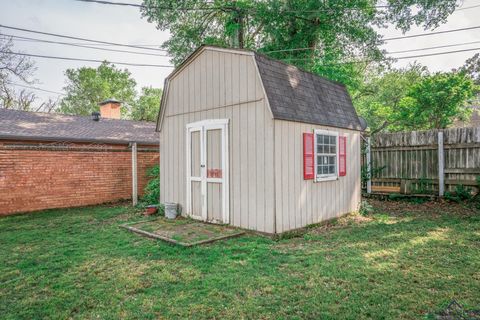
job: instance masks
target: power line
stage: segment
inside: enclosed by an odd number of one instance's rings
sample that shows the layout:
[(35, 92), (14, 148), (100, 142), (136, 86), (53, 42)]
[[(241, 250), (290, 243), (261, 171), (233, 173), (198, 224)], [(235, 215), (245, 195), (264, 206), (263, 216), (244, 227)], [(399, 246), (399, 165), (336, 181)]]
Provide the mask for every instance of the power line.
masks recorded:
[[(110, 46), (114, 46), (115, 45), (106, 44), (102, 44), (92, 43), (91, 46), (98, 47)], [(135, 44), (139, 46), (144, 46), (159, 47), (162, 45), (160, 44)], [(84, 42), (67, 42), (68, 44), (77, 45), (83, 45), (86, 43)], [(32, 42), (37, 42), (34, 40), (30, 40), (20, 39), (15, 40), (17, 41)], [(7, 38), (9, 37), (5, 34), (0, 33), (0, 37)], [(10, 35), (18, 38), (20, 37), (18, 36)]]
[[(15, 52), (7, 51), (0, 51), (0, 53), (3, 53), (17, 55), (32, 57), (51, 59), (64, 60), (73, 61), (92, 62), (101, 63), (105, 61), (105, 60), (84, 59), (76, 58), (65, 57), (51, 56), (43, 55), (31, 54)], [(113, 64), (120, 65), (132, 66), (149, 67), (172, 68), (174, 67), (170, 65), (147, 64), (140, 64), (123, 62), (119, 62), (107, 61)]]
[(128, 47), (147, 50), (160, 51), (167, 51), (162, 49), (151, 48), (133, 45), (117, 43), (98, 40), (84, 38), (65, 35), (60, 34), (43, 32), (29, 29), (15, 27), (3, 25), (0, 24), (0, 27), (4, 27), (3, 28), (15, 30), (27, 32), (52, 36), (64, 38), (76, 40), (92, 42), (103, 44), (113, 45), (118, 46)]
[(480, 7), (480, 5), (472, 5), (474, 6), (463, 7), (456, 9), (452, 14), (458, 11), (459, 11), (475, 8)]
[(74, 1), (91, 3), (95, 3), (105, 5), (111, 5), (129, 7), (144, 8), (148, 8), (164, 10), (173, 10), (196, 11), (212, 11), (226, 9), (235, 9), (232, 7), (174, 7), (152, 6), (146, 6), (142, 4), (138, 4), (121, 2), (108, 1), (96, 0), (74, 0)]
[[(172, 11), (176, 10), (187, 11), (223, 11), (227, 10), (232, 11), (242, 11), (246, 12), (255, 13), (259, 11), (254, 8), (240, 8), (233, 6), (191, 7), (182, 7), (148, 6), (141, 4), (128, 3), (124, 2), (120, 2), (97, 0), (75, 0), (73, 1), (92, 3), (96, 3), (104, 5), (111, 5), (118, 6), (133, 7), (145, 9), (151, 9), (168, 10)], [(327, 12), (331, 12), (335, 10), (335, 8), (321, 8), (323, 9), (302, 10), (290, 9), (280, 10), (281, 13), (306, 13)], [(366, 9), (384, 9), (390, 7), (387, 5), (378, 5), (374, 6), (368, 7)], [(358, 7), (352, 7), (348, 8), (342, 8), (348, 10), (361, 10), (365, 8)]]
[(455, 29), (441, 31), (433, 32), (418, 34), (403, 36), (389, 38), (385, 38), (382, 40), (387, 41), (396, 40), (413, 38), (418, 37), (430, 36), (433, 35), (442, 34), (455, 32), (468, 30), (479, 29), (480, 27), (480, 26), (476, 26), (472, 27), (468, 27)]
[(404, 59), (417, 58), (431, 56), (442, 55), (456, 53), (473, 51), (480, 50), (480, 47), (476, 48), (473, 48), (457, 50), (444, 52), (434, 53), (418, 55), (409, 56), (397, 57), (393, 57), (393, 59), (400, 60)]
[[(475, 51), (480, 50), (480, 47), (476, 48), (473, 48), (442, 52), (416, 55), (397, 57), (387, 57), (386, 59), (376, 60), (367, 60), (349, 61), (332, 63), (328, 64), (324, 64), (324, 66), (333, 65), (353, 64), (360, 63), (376, 62), (381, 61), (386, 61), (391, 59), (398, 60), (417, 58), (432, 56), (443, 55), (464, 52)], [(287, 58), (281, 60), (302, 60), (306, 61), (307, 60), (311, 60), (311, 58)]]
[[(141, 4), (137, 4), (131, 3), (110, 1), (96, 0), (73, 0), (80, 2), (95, 3), (105, 5), (109, 5), (140, 8), (145, 8), (165, 10), (172, 10), (195, 11), (205, 11), (226, 10), (230, 10), (234, 11), (238, 10), (251, 11), (257, 11), (253, 8), (244, 8), (240, 9), (233, 6), (226, 6), (214, 7), (216, 6), (208, 7), (177, 7), (155, 6), (148, 6)], [(286, 13), (307, 13), (328, 12), (332, 12), (335, 8), (323, 8), (321, 9), (303, 10), (301, 9), (297, 10), (293, 9), (289, 10), (281, 10), (281, 12)], [(386, 5), (376, 5), (370, 7), (362, 8), (358, 7), (344, 8), (342, 9), (351, 10), (374, 9), (387, 9), (392, 6)], [(456, 9), (453, 13), (457, 11), (465, 10), (480, 7), (480, 5), (475, 5)]]
[[(381, 40), (386, 41), (388, 41), (404, 39), (417, 37), (421, 37), (440, 34), (447, 33), (462, 31), (468, 30), (479, 29), (480, 27), (480, 26), (472, 26), (474, 27), (469, 27), (440, 31), (427, 33), (419, 34), (404, 36), (389, 38), (385, 38)], [(271, 51), (267, 51), (263, 53), (285, 52), (294, 51), (298, 51), (315, 50), (315, 48), (309, 47), (305, 48), (282, 49)]]
[(444, 48), (451, 47), (466, 45), (480, 43), (480, 41), (474, 41), (470, 42), (460, 43), (448, 45), (443, 45), (430, 47), (426, 47), (422, 48), (405, 50), (397, 51), (390, 51), (389, 54), (405, 53), (410, 52), (414, 52), (428, 50)]
[(54, 91), (44, 89), (32, 86), (28, 86), (26, 85), (20, 84), (13, 82), (8, 81), (5, 83), (11, 84), (17, 86), (26, 88), (36, 90), (59, 95), (65, 95), (65, 93), (62, 93)]
[(2, 34), (2, 36), (11, 37), (16, 39), (13, 40), (20, 39), (27, 40), (37, 42), (49, 43), (56, 44), (72, 46), (77, 47), (93, 49), (106, 51), (117, 52), (135, 54), (143, 55), (156, 56), (168, 57), (168, 55), (162, 54), (146, 53), (126, 50), (114, 49), (102, 48), (80, 44), (75, 44), (66, 42), (54, 41), (47, 40), (35, 38), (26, 37), (7, 34)]

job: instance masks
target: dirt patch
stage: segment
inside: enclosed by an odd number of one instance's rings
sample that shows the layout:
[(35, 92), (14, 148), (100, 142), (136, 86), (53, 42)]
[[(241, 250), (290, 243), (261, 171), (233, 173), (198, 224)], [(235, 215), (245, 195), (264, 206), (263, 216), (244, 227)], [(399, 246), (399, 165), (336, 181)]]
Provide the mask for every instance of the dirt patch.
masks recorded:
[(380, 200), (371, 198), (366, 201), (374, 208), (374, 212), (384, 214), (395, 216), (399, 216), (409, 214), (428, 216), (434, 217), (448, 214), (452, 215), (469, 216), (479, 213), (479, 210), (468, 204), (450, 202), (443, 200), (429, 201), (422, 203), (415, 203), (407, 201), (400, 201)]
[(208, 243), (237, 236), (244, 234), (244, 231), (234, 228), (226, 226), (208, 224), (195, 221), (189, 219), (179, 218), (172, 220), (161, 218), (155, 220), (140, 222), (122, 226), (129, 230), (149, 237), (159, 239), (184, 246), (190, 246)]

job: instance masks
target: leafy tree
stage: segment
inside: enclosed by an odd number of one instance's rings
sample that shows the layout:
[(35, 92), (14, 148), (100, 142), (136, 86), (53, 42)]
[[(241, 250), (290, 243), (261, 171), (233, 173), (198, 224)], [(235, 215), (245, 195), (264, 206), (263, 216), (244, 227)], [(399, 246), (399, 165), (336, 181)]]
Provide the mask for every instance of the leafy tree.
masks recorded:
[(404, 124), (404, 128), (413, 129), (440, 129), (445, 128), (452, 124), (454, 120), (458, 118), (463, 119), (469, 114), (469, 109), (465, 108), (466, 102), (474, 96), (475, 85), (472, 79), (464, 73), (453, 73), (439, 72), (426, 77), (414, 85), (413, 85), (408, 94), (409, 100), (401, 107), (398, 115), (399, 119)]
[(157, 117), (159, 110), (162, 93), (162, 89), (155, 88), (149, 87), (143, 87), (142, 92), (140, 96), (131, 107), (131, 111), (130, 118), (134, 120), (143, 121), (155, 121)]
[[(135, 92), (136, 81), (131, 77), (131, 73), (126, 69), (122, 70), (115, 67), (114, 65), (104, 61), (98, 68), (84, 67), (76, 69), (67, 69), (65, 73), (67, 80), (67, 84), (64, 88), (66, 95), (61, 101), (59, 111), (63, 113), (81, 115), (89, 115), (93, 112), (99, 110), (98, 103), (109, 98), (115, 98), (123, 101), (125, 106), (131, 105), (135, 102), (136, 90)], [(125, 114), (129, 112), (123, 108)]]
[[(382, 41), (377, 28), (390, 24), (406, 32), (413, 25), (420, 25), (427, 29), (433, 29), (445, 21), (449, 14), (453, 12), (457, 4), (456, 0), (388, 0), (384, 6), (378, 6), (376, 0), (327, 0), (323, 1), (313, 0), (218, 0), (214, 1), (206, 0), (175, 1), (169, 0), (143, 0), (142, 15), (155, 24), (159, 29), (171, 31), (171, 38), (162, 45), (173, 56), (173, 61), (176, 65), (201, 44), (209, 44), (254, 49), (321, 75), (345, 82), (354, 90), (359, 84), (359, 76), (365, 67), (348, 61), (355, 60), (378, 61), (385, 59), (384, 52), (378, 48)], [(297, 49), (290, 51), (283, 51), (286, 49)], [(303, 51), (298, 48), (308, 48)]]
[(357, 92), (353, 96), (353, 101), (358, 113), (366, 119), (372, 133), (384, 130), (394, 131), (402, 129), (403, 123), (398, 116), (400, 109), (405, 109), (407, 103), (412, 100), (407, 99), (407, 95), (411, 87), (420, 81), (429, 73), (426, 68), (418, 64), (414, 64), (402, 69), (381, 70), (375, 69), (369, 71), (364, 82)]
[(476, 53), (474, 56), (466, 60), (465, 64), (457, 70), (453, 70), (463, 72), (467, 74), (474, 80), (475, 84), (480, 85), (480, 54)]
[(33, 102), (37, 99), (34, 93), (26, 89), (16, 90), (15, 91), (14, 82), (21, 82), (25, 84), (33, 84), (34, 82), (33, 75), (36, 69), (34, 63), (27, 57), (12, 54), (13, 42), (11, 38), (6, 38), (0, 37), (0, 108), (17, 109), (27, 111), (31, 109)]

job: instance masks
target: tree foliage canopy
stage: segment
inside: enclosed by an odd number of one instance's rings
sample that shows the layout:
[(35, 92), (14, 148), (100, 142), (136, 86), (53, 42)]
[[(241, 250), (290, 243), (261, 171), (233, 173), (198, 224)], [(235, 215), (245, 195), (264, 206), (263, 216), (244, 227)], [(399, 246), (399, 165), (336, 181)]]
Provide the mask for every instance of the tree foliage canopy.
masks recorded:
[(406, 68), (389, 70), (370, 70), (367, 74), (365, 81), (359, 89), (353, 96), (353, 100), (358, 113), (365, 118), (372, 132), (377, 132), (386, 129), (392, 131), (392, 130), (401, 129), (402, 125), (398, 123), (397, 114), (403, 104), (408, 92), (412, 86), (420, 81), (428, 72), (426, 68), (418, 64), (414, 64)]
[(442, 129), (452, 124), (455, 119), (464, 119), (469, 114), (469, 110), (465, 106), (466, 102), (473, 97), (475, 85), (472, 79), (463, 73), (453, 73), (439, 72), (425, 77), (411, 87), (407, 95), (409, 99), (401, 109), (397, 116), (404, 122), (405, 128), (414, 129)]
[(61, 101), (59, 112), (78, 115), (89, 115), (93, 112), (99, 110), (98, 103), (109, 98), (115, 98), (123, 102), (122, 117), (128, 119), (146, 121), (154, 121), (158, 112), (162, 90), (149, 87), (142, 88), (141, 95), (137, 97), (136, 82), (127, 69), (119, 69), (112, 64), (105, 61), (98, 68), (84, 67), (76, 69), (69, 69), (65, 72), (67, 79), (67, 84), (64, 88), (66, 95)]
[[(366, 66), (356, 63), (347, 63), (353, 60), (380, 61), (385, 58), (385, 53), (378, 46), (383, 42), (376, 28), (390, 24), (406, 32), (413, 25), (422, 26), (426, 29), (431, 29), (446, 21), (447, 16), (453, 12), (457, 4), (457, 0), (388, 0), (385, 5), (379, 6), (376, 0), (327, 0), (323, 1), (313, 0), (217, 0), (213, 1), (207, 0), (174, 1), (170, 0), (144, 0), (142, 14), (148, 21), (156, 24), (159, 29), (171, 31), (171, 38), (162, 45), (173, 56), (173, 61), (176, 65), (201, 44), (209, 44), (250, 48), (288, 62), (331, 79), (343, 82), (354, 89), (359, 85), (361, 74)], [(306, 50), (278, 51), (288, 49), (302, 49)]]
[(463, 72), (447, 72), (430, 74), (425, 67), (415, 64), (403, 69), (395, 69), (380, 73), (372, 73), (354, 98), (354, 103), (360, 115), (364, 117), (373, 133), (383, 130), (394, 131), (404, 131), (426, 129), (436, 129), (445, 128), (453, 123), (454, 119), (464, 119), (469, 113), (466, 103), (474, 96), (475, 85), (471, 77)]
[(160, 103), (162, 94), (162, 89), (149, 87), (142, 87), (141, 93), (139, 97), (135, 102), (131, 110), (130, 118), (134, 120), (143, 121), (155, 121), (157, 117), (159, 110)]
[(113, 65), (105, 61), (98, 68), (84, 67), (76, 69), (67, 69), (65, 73), (68, 82), (64, 88), (66, 95), (62, 100), (60, 104), (60, 112), (69, 114), (84, 115), (89, 115), (93, 112), (99, 110), (98, 103), (109, 98), (115, 98), (125, 102), (127, 104), (132, 104), (136, 94), (135, 88), (136, 82), (131, 76), (130, 71), (118, 69)]

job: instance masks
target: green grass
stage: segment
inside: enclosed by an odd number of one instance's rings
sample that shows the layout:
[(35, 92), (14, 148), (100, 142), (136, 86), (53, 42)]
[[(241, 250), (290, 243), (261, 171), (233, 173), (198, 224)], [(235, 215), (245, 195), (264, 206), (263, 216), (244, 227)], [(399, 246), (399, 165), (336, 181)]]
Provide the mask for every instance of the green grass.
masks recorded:
[(99, 207), (53, 210), (32, 214), (0, 218), (0, 319), (119, 319), (196, 318), (311, 319), (399, 319), (423, 318), (441, 310), (450, 300), (455, 299), (466, 308), (480, 308), (480, 216), (441, 213), (389, 215), (385, 212), (378, 212), (366, 218), (357, 217), (342, 219), (332, 224), (311, 229), (303, 237), (276, 241), (260, 236), (249, 235), (194, 248), (184, 248), (145, 238), (119, 228), (120, 224), (143, 219), (129, 207)]

